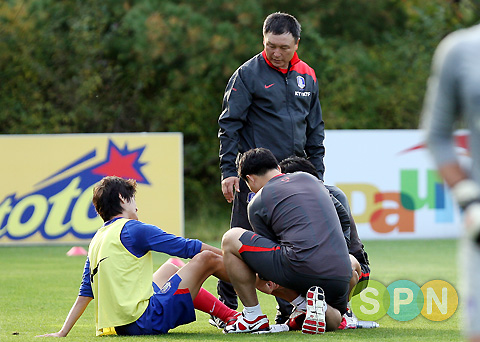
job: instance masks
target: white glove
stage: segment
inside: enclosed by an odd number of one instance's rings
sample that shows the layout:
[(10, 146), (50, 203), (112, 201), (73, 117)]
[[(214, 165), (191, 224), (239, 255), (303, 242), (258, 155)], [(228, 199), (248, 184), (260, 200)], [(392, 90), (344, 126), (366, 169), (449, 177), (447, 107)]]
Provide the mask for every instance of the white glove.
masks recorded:
[(469, 205), (468, 205), (464, 212), (464, 223), (467, 235), (470, 239), (480, 245), (480, 202), (475, 202)]
[(469, 205), (474, 202), (480, 201), (480, 186), (474, 181), (470, 179), (464, 179), (456, 184), (452, 189), (452, 193), (455, 198), (462, 209), (464, 209)]
[(474, 181), (470, 179), (466, 179), (457, 183), (452, 189), (452, 193), (460, 206), (464, 211), (464, 223), (467, 236), (473, 241), (480, 245), (480, 186)]

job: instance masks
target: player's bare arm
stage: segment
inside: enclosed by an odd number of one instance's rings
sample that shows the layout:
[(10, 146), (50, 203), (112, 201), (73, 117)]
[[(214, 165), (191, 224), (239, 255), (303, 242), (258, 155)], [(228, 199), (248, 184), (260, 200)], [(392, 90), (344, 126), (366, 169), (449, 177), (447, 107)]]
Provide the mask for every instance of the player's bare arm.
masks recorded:
[(35, 336), (38, 337), (66, 337), (77, 321), (81, 317), (88, 305), (92, 300), (94, 298), (82, 296), (78, 296), (69, 313), (62, 327), (59, 332), (42, 335)]

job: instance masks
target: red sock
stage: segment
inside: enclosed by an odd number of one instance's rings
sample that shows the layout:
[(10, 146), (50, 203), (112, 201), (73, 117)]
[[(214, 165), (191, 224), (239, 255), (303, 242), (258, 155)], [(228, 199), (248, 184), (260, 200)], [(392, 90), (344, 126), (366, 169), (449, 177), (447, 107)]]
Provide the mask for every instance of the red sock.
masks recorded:
[(232, 317), (238, 312), (231, 309), (224, 304), (209, 292), (203, 288), (200, 288), (200, 290), (193, 302), (195, 309), (197, 309), (210, 314), (219, 318), (223, 321), (226, 322), (228, 318)]

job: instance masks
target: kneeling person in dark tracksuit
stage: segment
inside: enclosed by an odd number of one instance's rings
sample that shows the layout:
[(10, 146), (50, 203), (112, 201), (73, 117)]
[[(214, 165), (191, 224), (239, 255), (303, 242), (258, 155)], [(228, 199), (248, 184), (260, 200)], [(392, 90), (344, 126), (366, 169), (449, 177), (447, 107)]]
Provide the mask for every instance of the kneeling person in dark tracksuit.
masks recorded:
[[(369, 279), (370, 271), (370, 265), (367, 254), (358, 233), (350, 208), (347, 197), (342, 190), (335, 186), (331, 185), (325, 185), (325, 186), (335, 200), (341, 203), (345, 210), (345, 212), (348, 217), (350, 228), (349, 240), (347, 244), (352, 261), (352, 267), (356, 272), (358, 276), (358, 281), (350, 285), (355, 285), (362, 280), (365, 284), (362, 288), (366, 287), (366, 284)], [(309, 173), (319, 178), (315, 167), (308, 159), (296, 156), (292, 156), (283, 160), (279, 164), (282, 172), (287, 173), (292, 173), (300, 171)], [(355, 266), (358, 264), (359, 268)], [(338, 208), (337, 211), (340, 215)]]
[[(335, 205), (345, 234), (344, 226), (348, 225), (349, 238), (346, 240), (354, 273), (350, 282), (350, 292), (355, 291), (350, 294), (350, 298), (355, 295), (359, 294), (363, 289), (367, 287), (370, 273), (370, 265), (366, 251), (357, 231), (356, 225), (351, 212), (347, 197), (341, 189), (332, 185), (325, 185)], [(279, 164), (282, 172), (287, 173), (292, 173), (300, 171), (309, 173), (320, 179), (314, 165), (306, 158), (296, 156), (292, 156), (283, 160)], [(340, 329), (357, 328), (357, 320), (350, 310), (345, 314)], [(286, 302), (279, 306), (279, 312), (276, 317), (283, 317), (292, 312), (291, 306)], [(297, 329), (301, 327), (295, 318), (295, 313), (293, 313), (287, 323), (291, 329)]]

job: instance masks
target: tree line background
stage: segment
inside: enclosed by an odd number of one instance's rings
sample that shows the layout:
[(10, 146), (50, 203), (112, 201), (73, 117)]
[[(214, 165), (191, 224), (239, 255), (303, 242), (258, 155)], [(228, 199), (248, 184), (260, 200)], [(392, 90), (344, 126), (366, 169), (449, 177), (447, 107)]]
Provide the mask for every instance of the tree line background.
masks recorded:
[(441, 39), (451, 31), (479, 23), (479, 0), (305, 0), (301, 1), (279, 0), (188, 0), (101, 0), (2, 0), (0, 4), (0, 134), (147, 132), (182, 132), (184, 136), (185, 208), (187, 221), (230, 210), (221, 193), (218, 160), (217, 120), (220, 113), (224, 88), (229, 78), (238, 66), (262, 50), (262, 23), (267, 14), (278, 11), (287, 12), (297, 17), (303, 28), (298, 53), (316, 71), (326, 129), (408, 129), (417, 128), (433, 51)]

